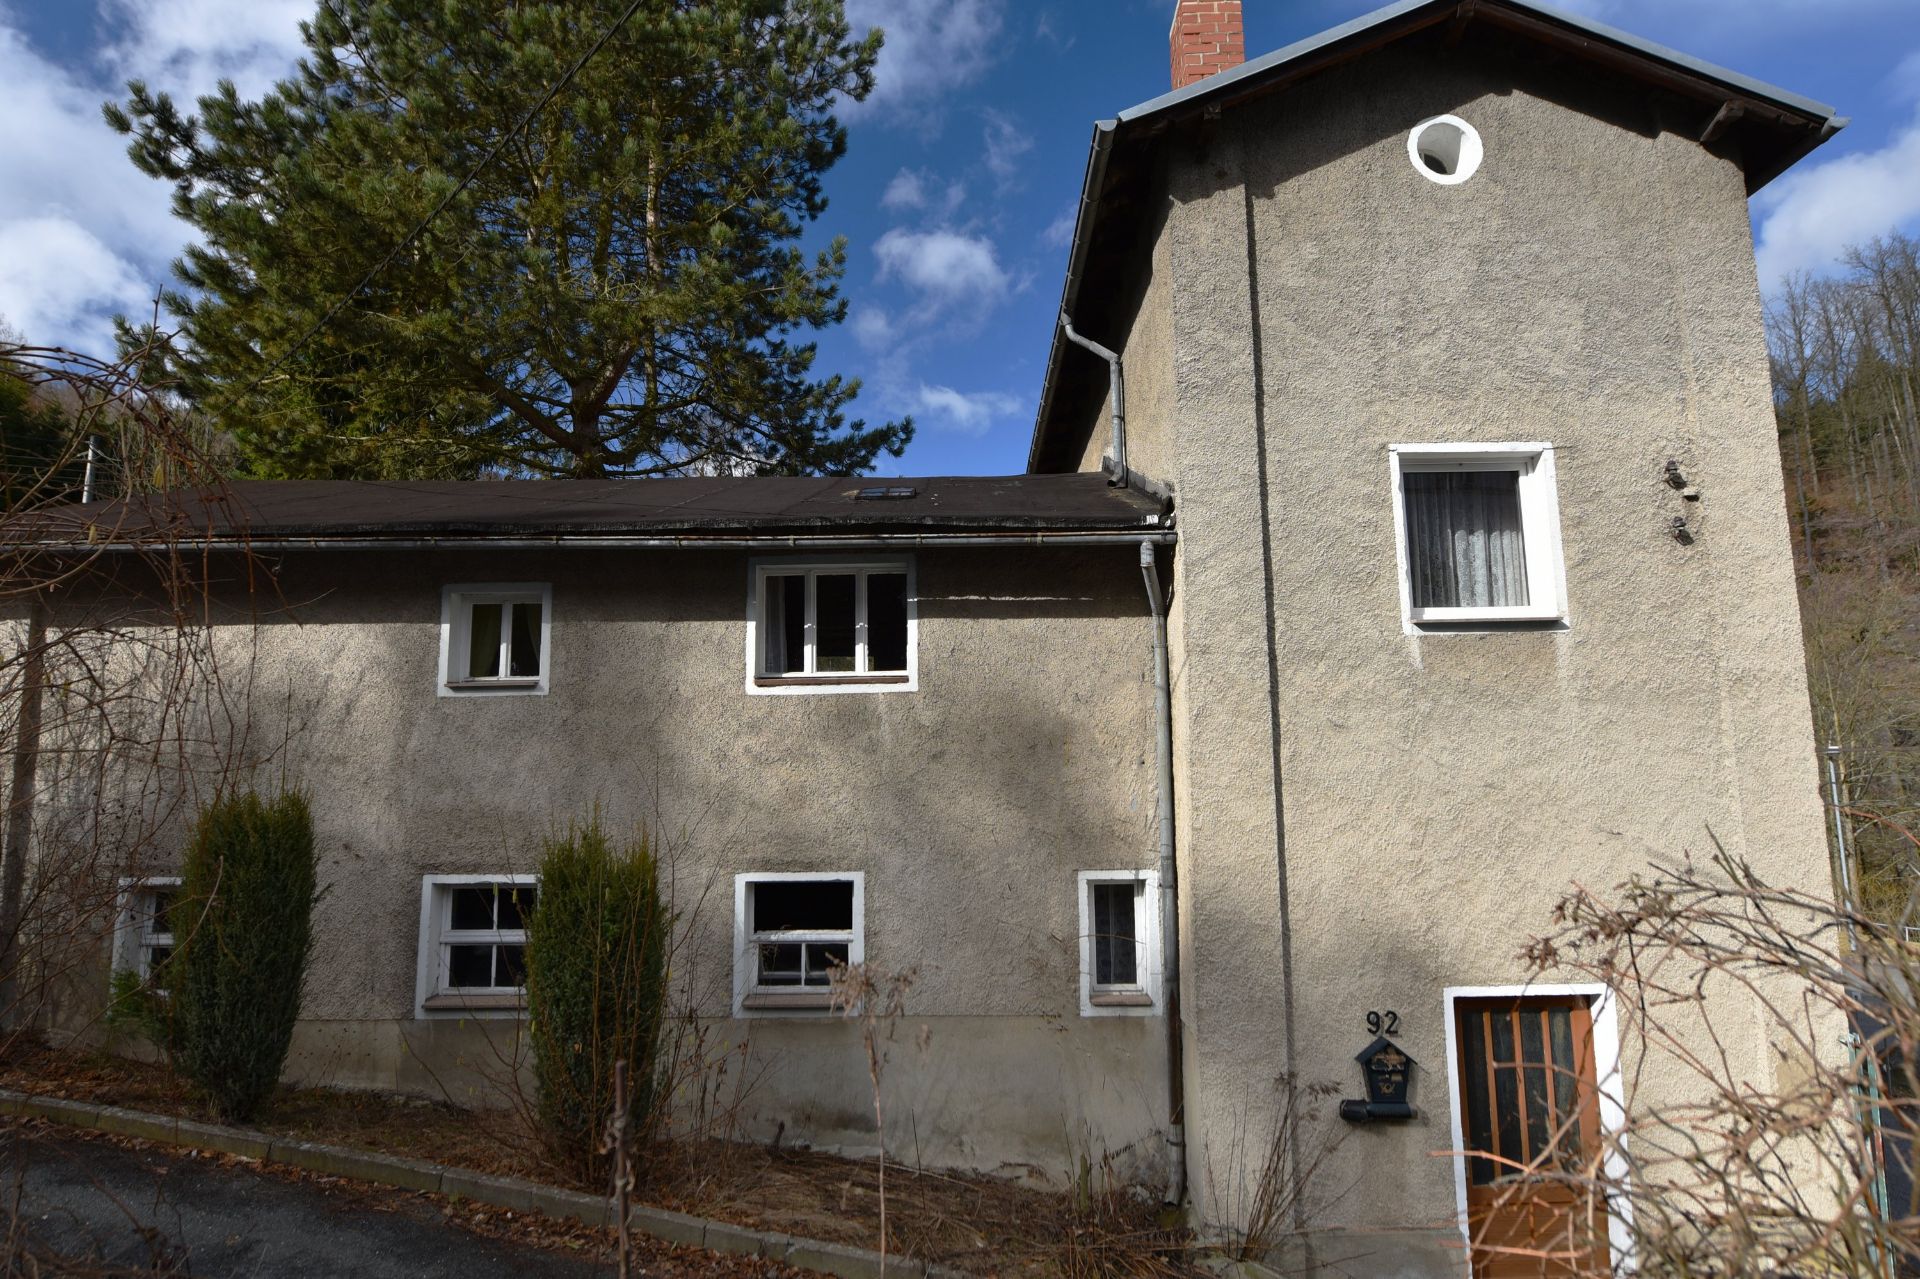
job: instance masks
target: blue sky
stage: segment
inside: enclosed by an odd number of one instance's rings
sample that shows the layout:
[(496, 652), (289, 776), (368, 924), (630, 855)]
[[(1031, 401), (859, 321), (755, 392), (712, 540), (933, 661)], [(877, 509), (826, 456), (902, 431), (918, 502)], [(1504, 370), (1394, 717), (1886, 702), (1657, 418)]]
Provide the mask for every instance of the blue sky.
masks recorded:
[[(875, 96), (849, 110), (850, 152), (827, 179), (832, 205), (815, 234), (848, 237), (850, 324), (821, 336), (821, 366), (865, 379), (858, 411), (872, 418), (914, 414), (920, 435), (888, 474), (991, 473), (1021, 470), (1045, 359), (1092, 121), (1166, 91), (1170, 0), (849, 0), (855, 23), (888, 29)], [(0, 141), (0, 315), (33, 339), (99, 349), (116, 310), (142, 314), (188, 232), (167, 213), (167, 189), (135, 173), (97, 108), (129, 76), (191, 96), (227, 75), (255, 94), (290, 69), (309, 0), (0, 0), (0, 86), (11, 127)], [(1829, 271), (1843, 245), (1897, 227), (1920, 233), (1920, 7), (1911, 0), (1580, 0), (1565, 7), (1837, 106), (1854, 124), (1753, 202), (1763, 281), (1792, 270)], [(1373, 9), (1369, 0), (1245, 0), (1248, 53), (1254, 56)]]

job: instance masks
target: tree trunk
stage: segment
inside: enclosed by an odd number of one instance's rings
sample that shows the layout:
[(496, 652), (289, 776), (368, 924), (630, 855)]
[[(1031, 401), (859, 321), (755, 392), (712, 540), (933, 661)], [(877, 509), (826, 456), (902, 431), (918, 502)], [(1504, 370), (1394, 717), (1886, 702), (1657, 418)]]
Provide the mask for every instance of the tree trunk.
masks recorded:
[(47, 606), (38, 596), (30, 604), (27, 641), (23, 658), (18, 723), (0, 867), (0, 1027), (11, 1033), (19, 1029), (17, 1001), (20, 986), (18, 972), (26, 863), (31, 847), (43, 711), (47, 636)]

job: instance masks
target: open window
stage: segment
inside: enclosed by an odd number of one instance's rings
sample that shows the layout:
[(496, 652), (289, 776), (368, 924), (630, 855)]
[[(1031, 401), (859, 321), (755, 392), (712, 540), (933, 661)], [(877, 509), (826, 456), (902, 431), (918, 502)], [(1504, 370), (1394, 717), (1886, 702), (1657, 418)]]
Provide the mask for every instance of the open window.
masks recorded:
[(864, 875), (859, 872), (842, 873), (762, 873), (736, 876), (736, 903), (735, 1013), (772, 1013), (828, 1010), (833, 969), (864, 960)]
[(1552, 445), (1546, 444), (1503, 445), (1395, 445), (1390, 454), (1398, 539), (1403, 616), (1410, 630), (1458, 628), (1490, 623), (1560, 623), (1566, 614)]
[(1078, 879), (1081, 988), (1081, 1012), (1087, 1016), (1153, 1014), (1159, 1009), (1158, 873), (1151, 871), (1080, 872)]
[(156, 876), (121, 880), (119, 915), (115, 932), (113, 967), (115, 971), (131, 971), (144, 983), (151, 984), (174, 953), (175, 939), (170, 918), (172, 906), (180, 883), (179, 877)]
[(916, 681), (916, 611), (913, 564), (905, 558), (874, 561), (761, 561), (754, 565), (749, 614), (749, 691), (759, 693), (912, 690)]
[(526, 927), (538, 901), (537, 877), (524, 875), (484, 876), (428, 875), (423, 880), (420, 967), (417, 983), (418, 1015), (491, 1013), (512, 1015), (524, 1007)]
[(447, 695), (542, 694), (548, 689), (551, 589), (546, 584), (449, 585), (443, 593), (440, 663), (440, 693)]

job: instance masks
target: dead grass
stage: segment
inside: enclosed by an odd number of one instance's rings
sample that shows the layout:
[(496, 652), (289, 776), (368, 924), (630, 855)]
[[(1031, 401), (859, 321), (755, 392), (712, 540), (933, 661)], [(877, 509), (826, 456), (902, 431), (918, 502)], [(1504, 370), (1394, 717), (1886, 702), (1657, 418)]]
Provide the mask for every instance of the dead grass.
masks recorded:
[[(983, 1175), (932, 1171), (891, 1163), (887, 1184), (888, 1252), (984, 1273), (1144, 1278), (1185, 1273), (1185, 1234), (1162, 1218), (1157, 1204), (1115, 1187), (1093, 1195), (1053, 1192)], [(877, 1165), (810, 1150), (713, 1142), (657, 1145), (640, 1156), (638, 1202), (819, 1240), (873, 1249), (880, 1242)], [(511, 1111), (470, 1111), (440, 1102), (376, 1092), (310, 1088), (281, 1090), (256, 1126), (262, 1131), (596, 1191), (558, 1173)], [(192, 1118), (209, 1117), (187, 1087), (162, 1067), (95, 1052), (24, 1043), (0, 1061), (0, 1087)]]

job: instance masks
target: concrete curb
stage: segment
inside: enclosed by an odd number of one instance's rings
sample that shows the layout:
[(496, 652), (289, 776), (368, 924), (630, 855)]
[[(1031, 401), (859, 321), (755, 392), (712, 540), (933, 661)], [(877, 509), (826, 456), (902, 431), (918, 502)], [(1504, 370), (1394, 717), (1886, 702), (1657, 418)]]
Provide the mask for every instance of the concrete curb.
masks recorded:
[[(293, 1166), (322, 1174), (462, 1198), (510, 1210), (573, 1219), (597, 1228), (612, 1225), (613, 1213), (608, 1199), (514, 1178), (494, 1176), (430, 1162), (274, 1136), (266, 1133), (0, 1088), (0, 1116), (16, 1116)], [(669, 1243), (767, 1259), (848, 1279), (880, 1279), (883, 1267), (878, 1252), (700, 1218), (644, 1205), (631, 1208), (628, 1225), (638, 1233)], [(970, 1279), (965, 1272), (904, 1257), (888, 1256), (884, 1271), (908, 1279)]]

